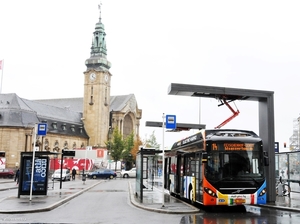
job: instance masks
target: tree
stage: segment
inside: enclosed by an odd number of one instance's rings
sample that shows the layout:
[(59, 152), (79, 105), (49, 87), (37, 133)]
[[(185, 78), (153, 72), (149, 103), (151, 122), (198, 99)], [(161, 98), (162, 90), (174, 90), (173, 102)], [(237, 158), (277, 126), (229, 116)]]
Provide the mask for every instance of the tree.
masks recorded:
[(138, 136), (136, 140), (134, 141), (134, 145), (131, 151), (131, 154), (133, 158), (133, 161), (136, 161), (136, 157), (138, 152), (139, 152), (140, 146), (144, 145), (139, 136)]
[(124, 141), (124, 149), (122, 153), (122, 157), (124, 162), (125, 162), (125, 168), (131, 168), (133, 160), (133, 155), (132, 157), (131, 151), (134, 146), (134, 136), (133, 131)]
[(122, 153), (124, 149), (124, 143), (123, 138), (120, 132), (116, 126), (113, 131), (112, 140), (111, 140), (107, 142), (106, 141), (106, 145), (108, 149), (110, 152), (111, 157), (114, 159), (115, 163), (115, 171), (117, 168), (117, 161), (119, 161), (122, 157)]
[(145, 141), (145, 147), (150, 148), (155, 148), (157, 150), (161, 149), (160, 148), (160, 143), (159, 145), (156, 141), (155, 131), (153, 131), (148, 140), (147, 138)]

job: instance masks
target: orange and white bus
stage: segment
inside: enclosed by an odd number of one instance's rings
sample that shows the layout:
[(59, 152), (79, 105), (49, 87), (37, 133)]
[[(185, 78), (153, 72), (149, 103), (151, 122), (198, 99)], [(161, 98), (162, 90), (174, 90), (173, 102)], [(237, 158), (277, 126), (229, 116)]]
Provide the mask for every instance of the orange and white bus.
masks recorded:
[(171, 195), (187, 200), (191, 203), (198, 203), (206, 206), (227, 205), (266, 204), (266, 186), (265, 171), (264, 167), (268, 165), (268, 158), (266, 152), (263, 151), (263, 146), (261, 138), (251, 131), (227, 129), (215, 129), (211, 130), (202, 130), (196, 134), (174, 143), (170, 151), (165, 153), (165, 187), (169, 190)]

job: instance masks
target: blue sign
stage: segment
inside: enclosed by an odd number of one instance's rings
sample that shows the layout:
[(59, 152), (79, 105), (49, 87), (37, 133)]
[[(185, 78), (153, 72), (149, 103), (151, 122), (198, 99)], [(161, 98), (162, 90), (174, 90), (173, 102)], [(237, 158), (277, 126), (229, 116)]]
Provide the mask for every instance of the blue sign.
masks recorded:
[(47, 132), (47, 123), (40, 123), (39, 122), (38, 127), (37, 135), (44, 136), (46, 136)]
[(176, 129), (176, 116), (174, 115), (166, 115), (166, 128), (169, 129)]
[(275, 147), (274, 150), (275, 148), (275, 153), (279, 153), (279, 142), (275, 142)]

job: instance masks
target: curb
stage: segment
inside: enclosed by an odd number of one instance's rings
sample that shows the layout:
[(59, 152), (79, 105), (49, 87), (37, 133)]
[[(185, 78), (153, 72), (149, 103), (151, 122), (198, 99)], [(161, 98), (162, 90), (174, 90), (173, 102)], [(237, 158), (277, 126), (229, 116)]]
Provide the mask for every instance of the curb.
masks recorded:
[(267, 204), (263, 205), (256, 205), (254, 206), (267, 208), (274, 209), (283, 210), (287, 211), (300, 212), (300, 208), (282, 207), (284, 206), (270, 205)]
[[(197, 213), (201, 210), (199, 209), (197, 209), (190, 205), (182, 201), (180, 201), (180, 202), (185, 204), (192, 208), (191, 209), (190, 211), (183, 211), (177, 210), (175, 211), (167, 210), (167, 207), (155, 208), (151, 208), (141, 205), (141, 203), (136, 202), (135, 196), (134, 195), (132, 191), (132, 188), (130, 182), (128, 182), (129, 188), (129, 196), (131, 203), (132, 204), (137, 207), (142, 209), (150, 211), (159, 213), (174, 214), (192, 214)], [(173, 198), (177, 200), (179, 199), (175, 198)]]

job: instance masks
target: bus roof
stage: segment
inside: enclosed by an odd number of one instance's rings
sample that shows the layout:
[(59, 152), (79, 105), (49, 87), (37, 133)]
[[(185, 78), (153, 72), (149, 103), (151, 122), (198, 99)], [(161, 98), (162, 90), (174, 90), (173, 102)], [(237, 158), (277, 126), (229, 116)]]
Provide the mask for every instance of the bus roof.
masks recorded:
[(227, 140), (233, 138), (239, 138), (239, 140), (243, 139), (244, 138), (259, 138), (259, 137), (255, 132), (247, 130), (231, 129), (202, 129), (201, 131), (196, 134), (190, 136), (174, 143), (171, 149), (172, 150), (178, 150), (185, 147), (190, 145), (191, 146), (203, 141), (204, 140), (212, 139), (217, 140)]

